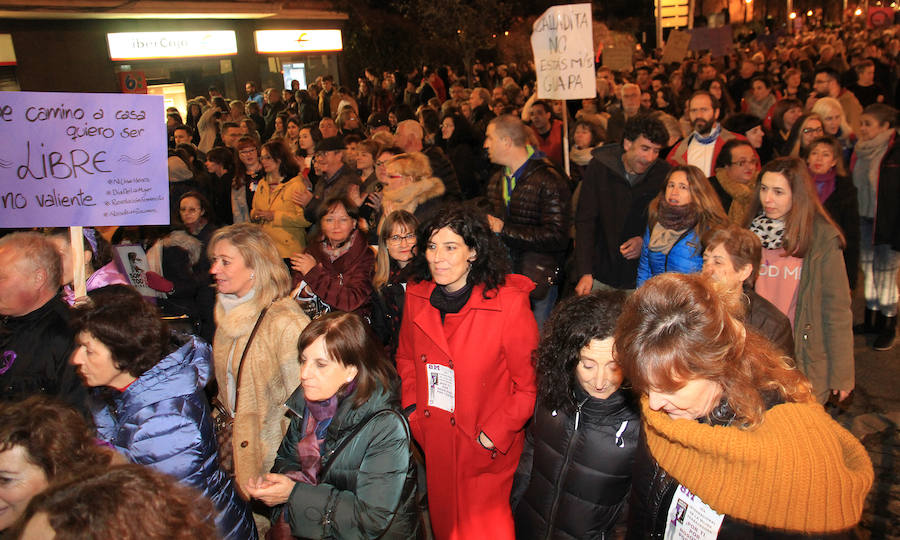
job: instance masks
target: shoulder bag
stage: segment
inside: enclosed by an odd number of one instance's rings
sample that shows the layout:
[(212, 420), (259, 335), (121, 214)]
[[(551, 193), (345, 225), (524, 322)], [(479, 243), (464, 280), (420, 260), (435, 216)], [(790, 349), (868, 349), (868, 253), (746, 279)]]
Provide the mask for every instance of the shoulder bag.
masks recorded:
[[(217, 396), (210, 401), (217, 414), (214, 417), (214, 427), (218, 444), (220, 465), (230, 476), (234, 476), (233, 448), (232, 446), (234, 415)], [(234, 407), (235, 415), (238, 408), (239, 393), (243, 364), (251, 344), (269, 307), (265, 306), (261, 311), (244, 347), (238, 367), (235, 385), (235, 394)]]

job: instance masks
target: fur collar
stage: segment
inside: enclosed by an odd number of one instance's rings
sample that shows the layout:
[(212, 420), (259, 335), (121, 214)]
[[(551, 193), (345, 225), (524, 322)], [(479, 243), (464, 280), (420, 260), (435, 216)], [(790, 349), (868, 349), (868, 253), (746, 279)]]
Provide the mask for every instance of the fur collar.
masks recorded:
[[(443, 182), (438, 177), (425, 177), (421, 179), (401, 188), (394, 190), (384, 190), (384, 203), (386, 207), (390, 207), (391, 211), (403, 209), (413, 212), (417, 206), (429, 200), (442, 196), (446, 190)], [(386, 210), (385, 215), (390, 214)]]

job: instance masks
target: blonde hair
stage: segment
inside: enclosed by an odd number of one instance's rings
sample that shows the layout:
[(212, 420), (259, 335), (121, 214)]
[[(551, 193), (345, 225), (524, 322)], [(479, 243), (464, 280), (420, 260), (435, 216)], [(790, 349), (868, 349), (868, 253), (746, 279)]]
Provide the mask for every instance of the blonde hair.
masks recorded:
[(830, 135), (824, 132), (824, 118), (831, 112), (838, 112), (841, 118), (840, 127), (841, 132), (840, 139), (848, 139), (853, 132), (847, 120), (841, 104), (837, 99), (830, 97), (824, 97), (818, 99), (812, 108), (811, 112), (818, 115), (822, 121), (824, 135)]
[(431, 177), (433, 173), (429, 160), (425, 155), (420, 152), (398, 154), (388, 161), (386, 165), (393, 168), (403, 175), (412, 177), (414, 181), (418, 181), (426, 177)]
[(254, 282), (255, 300), (263, 304), (267, 304), (275, 300), (286, 296), (290, 291), (291, 280), (287, 268), (278, 253), (271, 239), (260, 226), (250, 223), (240, 223), (218, 229), (213, 235), (209, 242), (208, 255), (212, 258), (216, 244), (221, 241), (228, 241), (237, 249), (244, 261), (245, 265), (253, 271), (255, 275)]

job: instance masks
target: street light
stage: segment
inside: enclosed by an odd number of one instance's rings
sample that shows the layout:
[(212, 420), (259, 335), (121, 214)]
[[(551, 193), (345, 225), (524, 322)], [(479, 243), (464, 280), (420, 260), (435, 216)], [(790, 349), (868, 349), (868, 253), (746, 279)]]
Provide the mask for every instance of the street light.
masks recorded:
[(796, 12), (792, 12), (789, 14), (789, 18), (792, 20), (796, 19), (797, 18), (797, 14)]
[(859, 8), (858, 8), (854, 11), (854, 15), (856, 16), (860, 16), (862, 14), (862, 10)]

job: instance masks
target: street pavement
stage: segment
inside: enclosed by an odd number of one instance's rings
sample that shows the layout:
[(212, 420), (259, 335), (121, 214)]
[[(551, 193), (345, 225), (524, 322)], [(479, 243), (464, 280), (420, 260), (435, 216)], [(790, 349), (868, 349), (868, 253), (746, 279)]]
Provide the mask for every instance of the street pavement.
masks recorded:
[[(876, 352), (870, 346), (875, 336), (855, 336), (856, 388), (848, 404), (835, 411), (837, 420), (859, 438), (868, 451), (873, 463), (875, 474), (875, 483), (867, 498), (861, 523), (857, 530), (860, 539), (900, 539), (900, 434), (897, 429), (900, 424), (900, 341), (892, 351)], [(857, 323), (862, 320), (862, 305), (858, 299), (854, 304)]]

